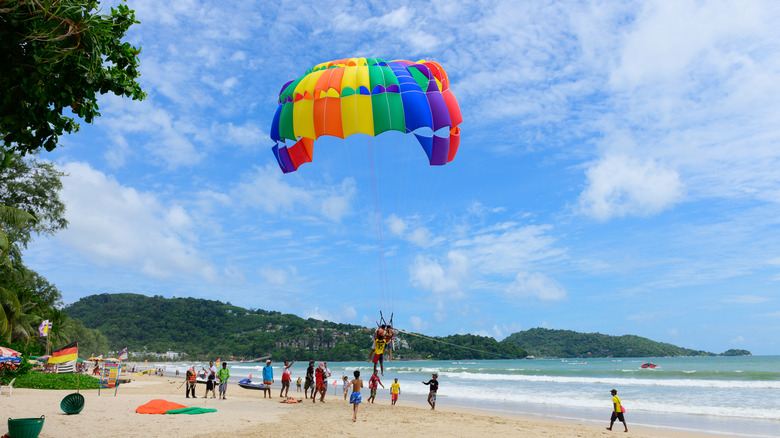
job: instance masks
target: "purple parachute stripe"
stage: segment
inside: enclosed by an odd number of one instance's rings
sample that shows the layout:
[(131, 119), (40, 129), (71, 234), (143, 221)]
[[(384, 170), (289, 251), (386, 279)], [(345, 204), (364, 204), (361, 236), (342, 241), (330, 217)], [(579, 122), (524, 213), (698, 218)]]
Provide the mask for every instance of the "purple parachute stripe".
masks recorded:
[(442, 137), (434, 136), (432, 146), (432, 152), (430, 156), (430, 165), (443, 165), (447, 163), (450, 141), (449, 137)]

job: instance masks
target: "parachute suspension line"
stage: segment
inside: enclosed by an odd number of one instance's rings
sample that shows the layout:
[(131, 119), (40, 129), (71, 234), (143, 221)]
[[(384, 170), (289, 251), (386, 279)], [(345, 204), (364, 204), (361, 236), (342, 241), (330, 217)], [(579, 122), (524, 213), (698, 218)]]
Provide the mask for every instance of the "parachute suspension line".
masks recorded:
[(447, 342), (437, 338), (434, 338), (406, 331), (397, 328), (393, 328), (397, 331), (408, 335), (418, 337), (432, 341), (437, 342), (456, 347), (460, 348), (492, 355), (509, 359), (523, 359), (516, 357), (508, 356), (500, 354), (465, 346)]
[(443, 171), (443, 167), (442, 169), (437, 169), (437, 174), (436, 181), (433, 188), (431, 192), (430, 200), (425, 206), (425, 216), (427, 216), (430, 211), (431, 207), (434, 202)]
[[(345, 149), (346, 155), (351, 175), (354, 181), (356, 181), (354, 170), (351, 164), (351, 159), (349, 151), (349, 145), (347, 141), (343, 142)], [(373, 305), (369, 297), (369, 295), (365, 294), (359, 294), (362, 298), (362, 302), (364, 306), (368, 307)], [(366, 285), (360, 284), (357, 288), (361, 288)]]
[(384, 258), (383, 235), (382, 237), (381, 216), (380, 199), (378, 191), (377, 177), (373, 155), (373, 149), (370, 136), (367, 141), (368, 145), (368, 155), (373, 197), (378, 239), (378, 244), (379, 282), (380, 312), (386, 307), (388, 295), (386, 289), (387, 285)]

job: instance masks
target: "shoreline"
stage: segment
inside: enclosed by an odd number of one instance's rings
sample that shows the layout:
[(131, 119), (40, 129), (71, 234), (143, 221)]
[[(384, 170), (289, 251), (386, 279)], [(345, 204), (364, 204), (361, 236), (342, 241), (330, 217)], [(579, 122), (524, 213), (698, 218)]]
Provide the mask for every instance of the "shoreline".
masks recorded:
[[(656, 438), (677, 437), (696, 438), (711, 437), (716, 435), (649, 428), (629, 425), (629, 433), (605, 430), (608, 422), (567, 421), (563, 419), (533, 417), (439, 404), (433, 413), (427, 406), (414, 401), (414, 396), (402, 397), (396, 406), (391, 406), (386, 393), (380, 392), (378, 403), (368, 404), (364, 401), (359, 407), (357, 424), (351, 421), (352, 408), (340, 394), (327, 393), (324, 403), (312, 403), (305, 398), (300, 404), (282, 404), (278, 395), (280, 385), (274, 385), (271, 398), (262, 399), (262, 391), (242, 390), (233, 381), (229, 386), (226, 400), (184, 397), (183, 380), (170, 377), (148, 376), (132, 376), (132, 382), (120, 386), (115, 397), (113, 389), (103, 390), (99, 397), (96, 390), (80, 391), (85, 398), (85, 408), (79, 415), (64, 415), (59, 406), (61, 399), (74, 391), (26, 389), (17, 387), (10, 397), (0, 397), (0, 407), (6, 418), (32, 418), (46, 415), (41, 437), (79, 437), (98, 432), (102, 434), (126, 434), (131, 430), (148, 437), (209, 437), (219, 434), (223, 436), (250, 437), (279, 435), (281, 429), (301, 434), (335, 435), (361, 437), (377, 432), (377, 424), (388, 424), (396, 436), (473, 436), (488, 433), (509, 436), (571, 436), (588, 437), (623, 436)], [(162, 399), (188, 406), (216, 408), (218, 412), (199, 415), (143, 415), (134, 413), (137, 407), (154, 399)], [(199, 396), (206, 389), (199, 385), (196, 392)], [(297, 398), (294, 385), (290, 394)]]

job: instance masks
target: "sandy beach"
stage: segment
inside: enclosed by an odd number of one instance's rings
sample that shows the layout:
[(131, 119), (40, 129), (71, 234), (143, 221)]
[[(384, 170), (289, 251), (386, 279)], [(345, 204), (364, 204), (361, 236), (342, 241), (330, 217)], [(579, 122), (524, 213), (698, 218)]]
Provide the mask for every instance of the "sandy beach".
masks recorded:
[[(77, 415), (65, 415), (59, 407), (61, 399), (73, 391), (15, 389), (10, 397), (3, 394), (0, 398), (0, 415), (3, 419), (46, 416), (41, 437), (82, 437), (95, 435), (153, 437), (267, 437), (283, 435), (303, 435), (365, 437), (376, 433), (378, 429), (389, 428), (393, 436), (408, 436), (473, 437), (488, 434), (493, 436), (560, 437), (600, 437), (617, 436), (640, 437), (700, 437), (704, 435), (632, 427), (629, 419), (629, 433), (605, 430), (606, 424), (591, 424), (493, 414), (476, 410), (456, 409), (441, 405), (433, 412), (425, 405), (403, 402), (403, 394), (397, 406), (390, 406), (387, 391), (381, 392), (375, 404), (361, 403), (356, 424), (351, 421), (352, 407), (342, 398), (329, 393), (324, 402), (313, 404), (309, 399), (299, 404), (281, 404), (276, 385), (273, 399), (263, 399), (261, 391), (245, 390), (231, 383), (226, 400), (198, 398), (185, 398), (182, 380), (155, 376), (133, 376), (131, 382), (120, 386), (115, 397), (113, 390), (102, 390), (100, 397), (97, 390), (80, 391), (86, 399), (83, 411)], [(154, 399), (162, 399), (190, 406), (216, 408), (217, 412), (198, 415), (142, 415), (135, 412), (137, 407)], [(198, 384), (198, 394), (201, 398), (205, 387)], [(7, 432), (5, 421), (0, 432)]]

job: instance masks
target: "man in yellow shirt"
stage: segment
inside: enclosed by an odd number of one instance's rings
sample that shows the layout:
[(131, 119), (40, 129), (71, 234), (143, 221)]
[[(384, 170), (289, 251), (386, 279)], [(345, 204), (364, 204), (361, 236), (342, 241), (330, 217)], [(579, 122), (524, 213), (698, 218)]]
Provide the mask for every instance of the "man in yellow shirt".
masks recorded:
[(628, 432), (627, 426), (623, 416), (624, 411), (622, 407), (621, 400), (617, 395), (617, 391), (612, 388), (611, 393), (613, 397), (613, 410), (611, 418), (610, 425), (607, 429), (611, 431), (614, 423), (616, 419), (619, 419), (623, 424), (625, 428), (625, 432)]
[(392, 383), (390, 388), (391, 394), (392, 405), (395, 405), (397, 401), (398, 397), (400, 393), (400, 385), (397, 378), (395, 378), (393, 383)]

